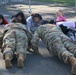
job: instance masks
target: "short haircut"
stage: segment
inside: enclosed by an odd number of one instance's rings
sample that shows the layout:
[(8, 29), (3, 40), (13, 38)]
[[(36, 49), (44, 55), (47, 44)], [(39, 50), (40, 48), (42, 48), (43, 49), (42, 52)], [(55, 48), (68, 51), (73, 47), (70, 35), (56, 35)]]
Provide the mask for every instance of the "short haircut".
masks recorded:
[(15, 18), (12, 18), (12, 23), (20, 23), (20, 22), (17, 18), (13, 17)]

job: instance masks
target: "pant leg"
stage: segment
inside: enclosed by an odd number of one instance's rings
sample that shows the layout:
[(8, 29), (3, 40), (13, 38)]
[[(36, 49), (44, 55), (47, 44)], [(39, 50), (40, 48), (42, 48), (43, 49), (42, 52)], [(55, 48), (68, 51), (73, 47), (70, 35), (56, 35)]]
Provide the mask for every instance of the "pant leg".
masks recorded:
[[(13, 57), (13, 53), (15, 50), (15, 31), (9, 31), (4, 35), (2, 48), (3, 52), (3, 55), (7, 54), (5, 53), (10, 53)], [(12, 59), (12, 58), (11, 57), (11, 59)]]
[(26, 53), (28, 46), (28, 39), (25, 33), (26, 32), (20, 31), (16, 31), (16, 50), (17, 54), (24, 53), (22, 54), (26, 54)]
[(76, 44), (72, 42), (69, 38), (65, 38), (63, 35), (62, 40), (62, 41), (66, 49), (73, 54), (74, 54), (75, 58), (76, 56)]
[(56, 34), (54, 35), (52, 36), (53, 35), (49, 35), (51, 36), (50, 40), (51, 43), (50, 43), (52, 46), (52, 52), (55, 56), (56, 55), (62, 60), (66, 63), (68, 62), (68, 58), (74, 55), (68, 51), (64, 46), (64, 44), (63, 44), (60, 36)]

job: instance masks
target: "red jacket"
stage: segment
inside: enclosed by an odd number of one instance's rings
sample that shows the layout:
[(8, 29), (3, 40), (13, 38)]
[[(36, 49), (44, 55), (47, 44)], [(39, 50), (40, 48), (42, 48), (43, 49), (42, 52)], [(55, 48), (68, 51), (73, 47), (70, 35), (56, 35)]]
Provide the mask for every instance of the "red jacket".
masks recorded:
[(9, 23), (5, 20), (7, 19), (4, 19), (4, 23), (5, 25)]

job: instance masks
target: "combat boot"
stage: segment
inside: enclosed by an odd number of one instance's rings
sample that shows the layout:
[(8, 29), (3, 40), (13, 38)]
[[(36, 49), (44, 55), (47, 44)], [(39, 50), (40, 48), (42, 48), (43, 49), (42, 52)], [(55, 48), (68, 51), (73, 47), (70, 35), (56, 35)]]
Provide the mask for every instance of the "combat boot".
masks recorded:
[(76, 75), (76, 58), (72, 56), (72, 57), (69, 58), (69, 61), (72, 67), (71, 73), (74, 75)]
[(6, 53), (4, 59), (5, 57), (5, 62), (6, 68), (11, 68), (12, 67), (11, 58), (12, 57), (11, 54)]
[(22, 68), (24, 65), (24, 58), (25, 58), (24, 54), (19, 54), (18, 56), (17, 63), (17, 67)]

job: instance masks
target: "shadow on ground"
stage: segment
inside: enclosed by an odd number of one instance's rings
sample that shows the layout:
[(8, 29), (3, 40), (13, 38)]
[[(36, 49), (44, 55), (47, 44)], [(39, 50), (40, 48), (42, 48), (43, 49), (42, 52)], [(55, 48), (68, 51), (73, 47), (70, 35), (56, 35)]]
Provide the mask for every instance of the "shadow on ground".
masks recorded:
[(25, 67), (22, 69), (20, 69), (16, 68), (16, 63), (13, 63), (14, 67), (10, 69), (2, 70), (4, 69), (0, 70), (0, 73), (3, 73), (0, 75), (70, 75), (70, 69), (71, 71), (70, 66), (70, 65), (65, 64), (61, 62), (58, 58), (54, 57), (43, 57), (40, 55), (36, 55), (28, 54), (27, 57), (25, 64)]
[[(28, 53), (25, 61), (24, 68), (17, 68), (16, 64), (17, 65), (16, 57), (15, 60), (14, 58), (12, 62), (13, 64), (13, 68), (8, 69), (7, 70), (3, 64), (4, 68), (2, 66), (0, 69), (0, 75), (71, 75), (71, 66), (69, 64), (65, 64), (56, 57), (46, 56), (48, 53), (46, 48), (45, 47), (41, 41), (40, 44), (40, 54), (38, 55), (33, 54), (29, 53)], [(3, 59), (0, 63), (3, 61), (3, 63), (4, 63)], [(44, 48), (42, 47), (44, 46)]]

